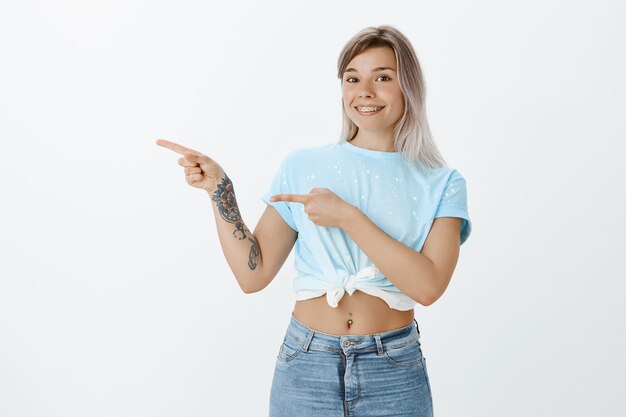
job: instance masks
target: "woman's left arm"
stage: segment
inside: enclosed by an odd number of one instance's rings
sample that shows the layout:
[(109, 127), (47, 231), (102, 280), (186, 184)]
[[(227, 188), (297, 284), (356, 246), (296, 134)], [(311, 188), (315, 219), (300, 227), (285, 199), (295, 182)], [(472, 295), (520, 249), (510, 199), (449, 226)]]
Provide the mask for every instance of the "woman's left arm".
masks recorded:
[(456, 266), (460, 250), (460, 237), (461, 219), (456, 217), (443, 217), (435, 218), (421, 252), (416, 251), (393, 238), (387, 234), (377, 226), (356, 206), (351, 206), (352, 208), (343, 218), (340, 226), (352, 239), (389, 281), (412, 299), (425, 306), (431, 305), (445, 292)]

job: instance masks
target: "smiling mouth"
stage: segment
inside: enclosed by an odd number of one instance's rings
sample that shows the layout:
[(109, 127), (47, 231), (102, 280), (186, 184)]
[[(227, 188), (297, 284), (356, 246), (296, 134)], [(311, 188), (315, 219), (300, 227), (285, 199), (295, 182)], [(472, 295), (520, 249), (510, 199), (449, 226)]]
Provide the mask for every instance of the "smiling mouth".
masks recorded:
[(385, 108), (385, 106), (374, 106), (376, 107), (368, 106), (356, 106), (355, 109), (359, 114), (366, 115), (376, 114), (380, 112), (381, 110)]

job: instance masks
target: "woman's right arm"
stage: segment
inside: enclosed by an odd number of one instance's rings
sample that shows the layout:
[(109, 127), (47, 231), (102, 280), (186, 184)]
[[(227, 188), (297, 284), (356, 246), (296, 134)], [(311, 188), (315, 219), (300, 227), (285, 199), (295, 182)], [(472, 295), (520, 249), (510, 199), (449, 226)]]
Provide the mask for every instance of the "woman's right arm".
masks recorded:
[(286, 260), (297, 238), (297, 234), (283, 219), (273, 207), (267, 206), (253, 234), (247, 227), (243, 221), (237, 202), (233, 184), (220, 165), (207, 156), (170, 141), (159, 139), (157, 143), (185, 156), (177, 162), (185, 168), (186, 180), (189, 185), (206, 190), (211, 199), (218, 234), (223, 253), (241, 289), (246, 293), (258, 292), (271, 282)]

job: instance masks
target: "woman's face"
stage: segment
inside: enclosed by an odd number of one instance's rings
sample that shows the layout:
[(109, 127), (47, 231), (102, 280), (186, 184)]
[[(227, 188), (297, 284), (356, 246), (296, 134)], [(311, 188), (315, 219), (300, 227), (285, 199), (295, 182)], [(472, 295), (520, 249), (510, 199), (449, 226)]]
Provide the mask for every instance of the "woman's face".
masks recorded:
[[(395, 54), (392, 48), (386, 47), (378, 47), (368, 49), (352, 59), (347, 66), (342, 78), (342, 94), (344, 109), (352, 121), (361, 129), (387, 135), (393, 132), (393, 128), (402, 115), (404, 110), (403, 96), (398, 81)], [(370, 113), (360, 112), (360, 106), (369, 106), (384, 107), (380, 110)]]

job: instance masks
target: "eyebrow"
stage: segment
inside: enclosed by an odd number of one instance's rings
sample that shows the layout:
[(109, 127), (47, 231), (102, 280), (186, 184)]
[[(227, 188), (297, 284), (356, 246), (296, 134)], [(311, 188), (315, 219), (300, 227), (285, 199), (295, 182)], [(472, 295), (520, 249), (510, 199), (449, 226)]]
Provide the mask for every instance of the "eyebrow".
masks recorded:
[[(385, 70), (389, 70), (396, 71), (395, 69), (388, 67), (378, 67), (373, 69), (372, 68), (371, 72), (375, 72)], [(344, 73), (351, 72), (359, 72), (354, 68), (349, 68), (345, 70)]]

